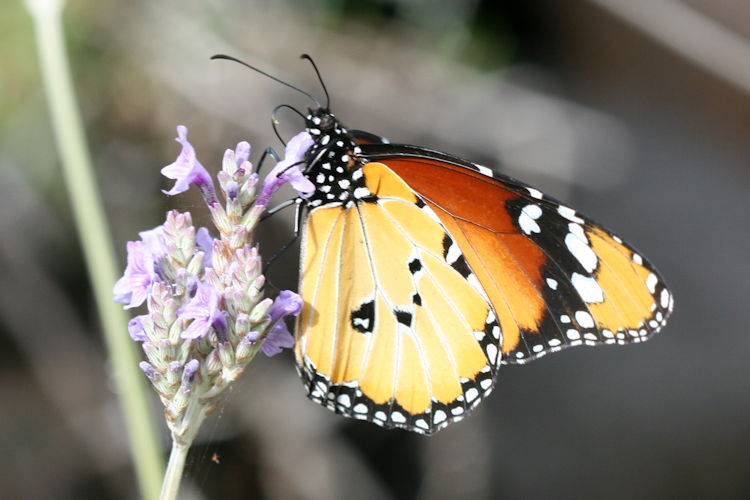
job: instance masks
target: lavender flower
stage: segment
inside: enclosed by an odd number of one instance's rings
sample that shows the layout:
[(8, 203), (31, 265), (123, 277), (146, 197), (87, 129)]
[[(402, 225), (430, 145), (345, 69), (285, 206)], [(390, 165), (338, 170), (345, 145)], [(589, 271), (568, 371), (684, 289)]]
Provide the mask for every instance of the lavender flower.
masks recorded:
[(285, 317), (300, 314), (302, 299), (292, 291), (282, 291), (276, 299), (265, 298), (261, 258), (253, 238), (255, 228), (273, 193), (288, 182), (303, 196), (311, 195), (314, 185), (303, 175), (299, 166), (313, 141), (307, 133), (298, 134), (289, 142), (284, 159), (271, 170), (257, 194), (258, 176), (249, 160), (251, 149), (247, 142), (240, 142), (235, 149), (226, 151), (217, 178), (225, 203), (220, 203), (211, 177), (197, 159), (195, 150), (187, 138), (187, 127), (179, 126), (177, 140), (183, 147), (176, 161), (162, 169), (163, 175), (176, 181), (166, 195), (180, 194), (194, 185), (201, 191), (218, 234), (214, 235), (206, 228), (194, 228), (190, 214), (170, 211), (161, 226), (139, 233), (140, 241), (127, 242), (128, 264), (123, 276), (114, 287), (115, 300), (132, 309), (146, 303), (147, 313), (133, 318), (128, 325), (129, 336), (141, 343), (147, 359), (139, 365), (151, 381), (166, 408), (165, 413), (175, 443), (190, 444), (204, 415), (216, 404), (216, 397), (243, 372), (247, 364), (260, 349), (269, 357), (293, 346), (294, 340), (283, 321)]
[(149, 340), (145, 333), (144, 327), (142, 322), (143, 318), (142, 316), (136, 316), (129, 321), (128, 326), (128, 331), (131, 337), (135, 341), (144, 342)]
[(179, 317), (190, 324), (181, 334), (182, 339), (195, 339), (204, 337), (217, 319), (221, 316), (221, 312), (218, 308), (219, 297), (216, 288), (206, 283), (198, 282), (196, 292), (192, 299), (179, 311)]
[(140, 306), (145, 300), (150, 290), (151, 286), (157, 278), (154, 267), (153, 257), (148, 248), (142, 241), (127, 242), (128, 263), (123, 276), (116, 283), (113, 290), (115, 302), (128, 304), (124, 307), (127, 309)]
[(314, 142), (309, 133), (305, 132), (301, 132), (293, 137), (287, 144), (284, 159), (275, 165), (264, 181), (263, 187), (256, 203), (262, 206), (266, 206), (274, 192), (287, 182), (291, 184), (293, 188), (297, 190), (302, 198), (306, 198), (312, 195), (315, 188), (313, 183), (303, 175), (298, 165), (303, 161), (305, 154)]
[(287, 290), (283, 290), (274, 301), (268, 312), (271, 325), (270, 331), (263, 343), (261, 348), (264, 354), (270, 357), (279, 353), (285, 348), (291, 348), (294, 344), (294, 338), (288, 330), (283, 318), (288, 315), (294, 316), (298, 315), (302, 308), (303, 303), (300, 296)]
[(174, 140), (182, 144), (182, 150), (175, 162), (162, 168), (161, 173), (167, 178), (176, 180), (175, 184), (170, 191), (162, 191), (166, 194), (171, 195), (179, 194), (188, 190), (191, 184), (195, 184), (201, 191), (207, 203), (211, 204), (216, 201), (215, 191), (210, 175), (197, 159), (195, 151), (192, 145), (188, 142), (187, 137), (188, 129), (184, 126), (177, 126), (178, 137)]

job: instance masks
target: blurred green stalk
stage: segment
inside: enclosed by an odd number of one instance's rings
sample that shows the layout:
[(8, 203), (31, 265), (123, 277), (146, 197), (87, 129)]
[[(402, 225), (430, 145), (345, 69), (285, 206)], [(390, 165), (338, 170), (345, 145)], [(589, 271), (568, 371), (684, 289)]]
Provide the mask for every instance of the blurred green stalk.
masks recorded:
[(51, 112), (52, 124), (62, 161), (62, 170), (101, 319), (106, 343), (113, 364), (115, 377), (122, 405), (135, 469), (142, 497), (146, 499), (156, 499), (160, 489), (163, 467), (160, 455), (159, 438), (151, 418), (151, 408), (146, 390), (146, 379), (138, 368), (139, 357), (126, 329), (128, 318), (121, 306), (113, 302), (112, 287), (119, 274), (119, 270), (101, 199), (98, 192), (82, 123), (74, 93), (65, 46), (61, 15), (63, 0), (26, 0), (26, 5), (33, 19), (44, 85)]

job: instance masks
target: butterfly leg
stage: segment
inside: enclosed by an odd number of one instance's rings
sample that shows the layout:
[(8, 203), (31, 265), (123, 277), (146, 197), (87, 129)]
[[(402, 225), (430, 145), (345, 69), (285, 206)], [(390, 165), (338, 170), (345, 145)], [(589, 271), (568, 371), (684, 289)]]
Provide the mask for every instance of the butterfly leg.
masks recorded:
[(257, 173), (261, 173), (260, 172), (267, 157), (269, 154), (277, 162), (281, 161), (280, 156), (276, 153), (274, 149), (268, 146), (264, 152), (261, 157), (258, 163)]
[(303, 214), (302, 199), (300, 198), (294, 198), (296, 199), (289, 200), (267, 211), (267, 214), (263, 217), (265, 218), (277, 212), (294, 204), (296, 204), (294, 232), (293, 237), (276, 252), (266, 263), (263, 272), (265, 275), (273, 262), (279, 257), (290, 247), (296, 242), (299, 237), (301, 223)]

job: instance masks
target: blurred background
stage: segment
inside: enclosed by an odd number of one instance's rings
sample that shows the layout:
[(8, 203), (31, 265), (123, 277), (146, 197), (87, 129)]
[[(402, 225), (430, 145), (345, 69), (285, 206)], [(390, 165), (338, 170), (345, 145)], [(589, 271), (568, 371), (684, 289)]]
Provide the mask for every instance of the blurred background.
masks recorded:
[[(195, 192), (167, 200), (159, 169), (176, 158), (175, 125), (186, 124), (202, 164), (216, 172), (224, 149), (246, 139), (254, 145), (254, 162), (267, 145), (283, 151), (270, 126), (270, 112), (277, 103), (306, 107), (303, 96), (237, 65), (208, 59), (214, 53), (230, 53), (321, 96), (313, 71), (296, 56), (307, 51), (316, 59), (331, 92), (333, 111), (349, 126), (464, 156), (529, 182), (615, 230), (655, 262), (676, 294), (676, 310), (667, 328), (645, 345), (572, 349), (522, 367), (504, 367), (494, 392), (468, 419), (428, 438), (343, 419), (306, 400), (289, 352), (272, 359), (259, 357), (206, 425), (189, 459), (182, 490), (183, 498), (409, 499), (750, 497), (750, 345), (748, 305), (750, 274), (750, 4), (744, 1), (571, 0), (566, 2), (468, 0), (436, 4), (425, 0), (235, 1), (184, 0), (113, 2), (71, 0), (65, 12), (68, 48), (97, 174), (123, 267), (125, 242), (159, 223), (172, 206), (207, 216)], [(59, 169), (29, 16), (18, 0), (0, 2), (0, 341), (0, 498), (135, 498), (137, 493), (108, 360)], [(260, 239), (268, 256), (291, 238), (292, 211), (265, 222)], [(272, 269), (270, 279), (277, 288), (296, 288), (296, 246)], [(279, 114), (286, 137), (300, 126), (293, 114)], [(161, 407), (154, 397), (154, 418), (169, 448)]]

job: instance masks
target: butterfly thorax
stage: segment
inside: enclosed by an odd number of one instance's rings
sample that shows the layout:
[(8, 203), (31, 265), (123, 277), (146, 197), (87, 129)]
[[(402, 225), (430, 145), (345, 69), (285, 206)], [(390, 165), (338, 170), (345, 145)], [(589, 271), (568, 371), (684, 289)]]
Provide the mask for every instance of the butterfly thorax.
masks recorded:
[(361, 152), (354, 138), (340, 122), (326, 108), (319, 108), (311, 111), (306, 118), (307, 131), (314, 138), (314, 145), (307, 151), (306, 159), (308, 166), (304, 174), (315, 184), (316, 191), (307, 201), (311, 207), (326, 205), (342, 205), (349, 206), (358, 201), (369, 201), (374, 196), (366, 186), (362, 168), (364, 163), (359, 156)]

